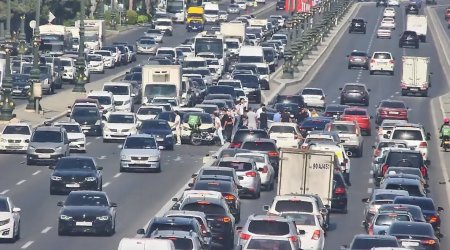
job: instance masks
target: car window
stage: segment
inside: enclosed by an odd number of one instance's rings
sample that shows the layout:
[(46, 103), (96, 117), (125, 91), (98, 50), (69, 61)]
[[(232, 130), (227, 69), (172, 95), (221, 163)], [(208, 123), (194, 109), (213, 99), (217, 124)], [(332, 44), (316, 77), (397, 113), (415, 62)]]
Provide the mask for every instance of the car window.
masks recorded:
[(390, 227), (389, 232), (389, 234), (394, 235), (392, 234), (412, 235), (423, 235), (434, 236), (434, 231), (431, 225), (429, 224), (424, 224), (411, 226), (407, 226), (402, 223), (400, 224), (395, 223)]
[(242, 145), (242, 149), (252, 150), (259, 151), (277, 151), (277, 148), (275, 144), (271, 142), (246, 142)]
[(375, 225), (388, 226), (389, 226), (395, 221), (411, 221), (409, 216), (408, 215), (400, 214), (384, 214), (382, 215), (378, 215), (375, 222)]
[(392, 59), (391, 55), (388, 53), (374, 53), (373, 58), (376, 59)]
[(288, 133), (295, 134), (296, 132), (295, 128), (291, 126), (281, 126), (275, 125), (270, 127), (269, 133)]
[(376, 194), (373, 199), (374, 200), (394, 200), (395, 198), (395, 197), (399, 196), (398, 194), (388, 193), (385, 193), (381, 194)]
[(156, 149), (157, 147), (156, 142), (154, 138), (138, 137), (128, 137), (125, 142), (124, 145), (124, 149)]
[(432, 201), (428, 199), (412, 199), (405, 197), (398, 197), (400, 198), (396, 198), (394, 203), (399, 204), (407, 204), (419, 206), (422, 210), (427, 210), (434, 211), (436, 210), (434, 205)]
[(332, 124), (334, 123), (330, 124), (330, 131), (334, 131), (339, 133), (340, 132), (346, 132), (355, 133), (356, 131), (356, 126), (352, 124)]
[(221, 206), (220, 205), (214, 204), (207, 202), (197, 202), (195, 203), (191, 203), (184, 205), (181, 209), (181, 210), (194, 211), (204, 212), (207, 216), (208, 215), (226, 214), (226, 210)]
[(424, 139), (420, 130), (403, 130), (397, 129), (393, 131), (392, 139), (403, 140), (418, 140), (422, 141)]
[(68, 197), (64, 204), (66, 206), (109, 206), (106, 196), (98, 194), (78, 193), (74, 193), (72, 192)]
[(368, 113), (364, 110), (345, 110), (344, 113), (344, 115), (351, 115), (362, 116), (366, 116), (367, 114)]
[(287, 250), (292, 250), (291, 246), (289, 241), (284, 240), (268, 239), (251, 239), (249, 243), (248, 244), (246, 249), (261, 249), (265, 250), (268, 249)]
[(284, 235), (289, 234), (290, 230), (289, 224), (288, 222), (284, 222), (272, 220), (251, 220), (248, 226), (248, 230), (250, 233), (264, 235)]
[(354, 240), (351, 246), (351, 249), (370, 249), (374, 247), (397, 247), (399, 246), (397, 241), (393, 239), (369, 239), (359, 238)]
[(224, 176), (233, 177), (233, 172), (231, 171), (215, 170), (203, 170), (201, 173), (200, 177), (204, 175), (207, 176), (213, 176), (217, 175), (220, 176)]
[(344, 91), (365, 91), (365, 87), (360, 85), (347, 85), (344, 87)]
[(223, 167), (227, 167), (234, 168), (236, 172), (249, 171), (253, 169), (253, 164), (249, 162), (239, 162), (225, 161), (221, 161), (219, 164), (219, 166)]
[(313, 212), (313, 203), (305, 201), (297, 200), (281, 200), (276, 202), (275, 206), (275, 210), (279, 212), (291, 212), (295, 211), (308, 212)]
[(406, 108), (405, 104), (402, 102), (394, 102), (388, 101), (390, 102), (381, 102), (380, 107), (389, 108)]
[(31, 132), (28, 126), (6, 126), (3, 132), (3, 134), (13, 134), (30, 135), (31, 133)]
[(45, 143), (47, 142), (54, 143), (58, 143), (62, 142), (62, 133), (59, 131), (35, 131), (31, 139), (31, 142)]
[(352, 52), (350, 55), (354, 57), (365, 57), (368, 55), (364, 52)]
[(192, 190), (205, 190), (222, 192), (226, 192), (228, 193), (233, 191), (232, 187), (229, 182), (206, 181), (205, 181), (196, 181), (193, 186)]
[(423, 159), (419, 153), (394, 152), (391, 151), (388, 155), (386, 162), (389, 166), (410, 167), (415, 167), (417, 168), (422, 166), (423, 160)]
[(238, 130), (235, 134), (233, 138), (233, 141), (239, 141), (241, 142), (248, 139), (254, 139), (265, 138), (269, 138), (269, 137), (266, 131), (258, 131), (260, 130), (254, 131), (242, 130)]
[(0, 199), (0, 212), (10, 212), (9, 205), (6, 199), (2, 199), (1, 201)]

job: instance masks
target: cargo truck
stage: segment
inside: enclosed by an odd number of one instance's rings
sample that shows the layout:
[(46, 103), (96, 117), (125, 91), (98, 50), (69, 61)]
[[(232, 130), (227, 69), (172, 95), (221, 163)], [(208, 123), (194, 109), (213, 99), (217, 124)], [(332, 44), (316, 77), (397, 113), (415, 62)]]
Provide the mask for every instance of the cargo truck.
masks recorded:
[(402, 56), (402, 74), (400, 86), (402, 96), (409, 94), (419, 94), (422, 96), (428, 96), (428, 89), (431, 87), (429, 67), (430, 59), (429, 57), (422, 57)]
[[(105, 28), (106, 30), (105, 21), (103, 20), (86, 20), (84, 21), (85, 31), (85, 41), (84, 43), (86, 48), (90, 50), (99, 50), (103, 45), (104, 38), (105, 34)], [(79, 28), (80, 26), (80, 22), (79, 20), (75, 22), (75, 27)]]
[(426, 42), (427, 28), (427, 17), (424, 15), (407, 15), (407, 23), (406, 30), (409, 31), (415, 31), (418, 36), (421, 42)]
[(237, 56), (239, 53), (240, 49), (244, 42), (246, 32), (244, 23), (221, 23), (220, 28), (220, 32), (223, 36), (227, 45), (228, 52), (229, 52), (231, 56)]
[(197, 6), (193, 7), (189, 7), (188, 11), (187, 12), (186, 24), (186, 28), (188, 32), (195, 31), (200, 31), (200, 32), (204, 30), (205, 19), (204, 16), (204, 11), (203, 7), (200, 7)]
[(167, 97), (176, 99), (179, 104), (182, 100), (182, 91), (188, 91), (182, 88), (181, 67), (180, 65), (144, 65), (142, 71), (142, 100), (141, 104), (149, 104), (156, 97)]
[(72, 50), (72, 33), (68, 30), (67, 30), (65, 26), (61, 25), (46, 24), (39, 26), (39, 28), (41, 41), (39, 49), (42, 53), (47, 54), (54, 56), (59, 56), (63, 55), (66, 50)]
[(318, 195), (322, 200), (324, 205), (331, 206), (331, 202), (333, 190), (333, 176), (337, 163), (335, 153), (331, 152), (320, 151), (288, 148), (280, 148), (280, 156), (277, 195), (313, 194), (314, 195)]

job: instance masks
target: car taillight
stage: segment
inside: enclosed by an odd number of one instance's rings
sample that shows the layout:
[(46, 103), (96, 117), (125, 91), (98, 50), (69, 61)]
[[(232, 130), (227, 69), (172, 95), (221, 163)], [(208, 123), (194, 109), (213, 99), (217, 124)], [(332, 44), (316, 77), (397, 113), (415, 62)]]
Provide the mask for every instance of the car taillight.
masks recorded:
[(334, 192), (336, 194), (345, 194), (346, 192), (345, 188), (339, 187), (337, 187)]
[(350, 61), (354, 59), (351, 55), (349, 58)]
[(396, 62), (394, 60), (390, 60), (389, 63), (394, 64)]
[(423, 167), (420, 167), (420, 171), (423, 176), (426, 177), (427, 175), (427, 168), (425, 166), (421, 166)]
[(388, 113), (386, 110), (382, 109), (380, 109), (380, 114), (384, 114), (384, 115)]
[(374, 153), (374, 156), (377, 157), (380, 155), (381, 151), (382, 150), (376, 149)]
[(232, 195), (228, 194), (223, 197), (227, 200), (233, 200), (236, 198)]
[(279, 155), (279, 153), (275, 151), (270, 151), (272, 152), (268, 152), (268, 156), (271, 157), (278, 157)]
[(406, 89), (407, 88), (406, 84), (402, 82), (400, 85), (400, 86), (402, 89)]
[(289, 240), (293, 242), (299, 241), (298, 240), (297, 236), (291, 236), (290, 235)]
[(321, 100), (325, 100), (325, 96), (323, 96), (322, 95)]
[(245, 233), (241, 233), (240, 236), (241, 239), (244, 240), (249, 240), (250, 239), (250, 235)]
[(320, 230), (315, 230), (311, 238), (313, 240), (319, 240), (320, 238), (321, 233)]
[(428, 143), (424, 141), (419, 144), (419, 148), (425, 148), (429, 145), (426, 144)]
[(230, 144), (230, 147), (233, 148), (239, 148), (241, 145), (242, 144), (238, 142), (234, 142)]
[(427, 245), (435, 245), (437, 243), (436, 240), (432, 239), (427, 239), (429, 240), (423, 240), (419, 241), (422, 243), (420, 244)]
[(438, 222), (439, 218), (437, 216), (433, 215), (432, 215), (429, 220), (429, 223), (434, 223)]
[(246, 175), (248, 177), (256, 177), (257, 175), (257, 173), (253, 171), (249, 171), (251, 172), (246, 172), (245, 176)]
[(216, 219), (218, 220), (218, 221), (227, 223), (231, 221), (232, 220), (228, 217), (224, 217)]
[(369, 223), (368, 232), (369, 235), (373, 235), (373, 223)]
[(264, 173), (268, 173), (268, 166), (265, 166), (263, 167), (261, 172)]
[(382, 172), (383, 177), (386, 173), (389, 167), (389, 165), (387, 164), (383, 164), (381, 169), (382, 171)]

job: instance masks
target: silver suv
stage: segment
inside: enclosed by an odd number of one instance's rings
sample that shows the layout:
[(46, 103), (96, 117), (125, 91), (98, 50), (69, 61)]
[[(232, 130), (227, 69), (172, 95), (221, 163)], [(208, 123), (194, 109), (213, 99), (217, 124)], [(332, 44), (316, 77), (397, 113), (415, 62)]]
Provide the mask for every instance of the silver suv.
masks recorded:
[(35, 129), (31, 137), (27, 150), (27, 165), (32, 165), (35, 163), (53, 163), (57, 162), (61, 158), (70, 155), (70, 149), (68, 136), (66, 131), (63, 127), (49, 126), (42, 126)]
[(341, 141), (340, 142), (343, 146), (349, 156), (361, 157), (363, 153), (363, 139), (359, 125), (354, 121), (334, 121), (326, 125), (326, 131), (334, 132), (338, 133), (339, 137)]

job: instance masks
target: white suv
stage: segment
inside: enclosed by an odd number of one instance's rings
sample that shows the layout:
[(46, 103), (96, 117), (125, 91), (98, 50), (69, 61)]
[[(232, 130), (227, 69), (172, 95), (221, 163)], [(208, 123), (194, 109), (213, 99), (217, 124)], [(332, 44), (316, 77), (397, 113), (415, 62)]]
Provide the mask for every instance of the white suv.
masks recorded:
[(392, 132), (384, 135), (384, 139), (399, 140), (406, 142), (408, 147), (413, 148), (421, 152), (424, 160), (428, 160), (428, 144), (427, 142), (430, 138), (430, 133), (426, 133), (422, 125), (418, 124), (402, 124), (393, 128)]
[(394, 75), (395, 58), (394, 58), (390, 52), (374, 52), (371, 58), (370, 64), (369, 65), (369, 69), (370, 75), (372, 75), (376, 72), (388, 72), (391, 74), (389, 75)]
[(298, 126), (296, 123), (273, 122), (270, 127), (268, 132), (270, 137), (270, 139), (274, 139), (276, 141), (277, 147), (290, 148), (298, 148), (302, 140), (303, 139)]
[(72, 84), (73, 84), (76, 78), (76, 72), (75, 61), (73, 58), (65, 57), (61, 57), (60, 60), (63, 67), (63, 71), (62, 78), (63, 81), (67, 81)]
[(103, 84), (103, 91), (107, 91), (112, 93), (114, 98), (115, 109), (121, 111), (125, 111), (132, 112), (133, 110), (134, 99), (136, 95), (133, 91), (133, 87), (131, 83), (117, 82), (112, 82), (108, 83)]

